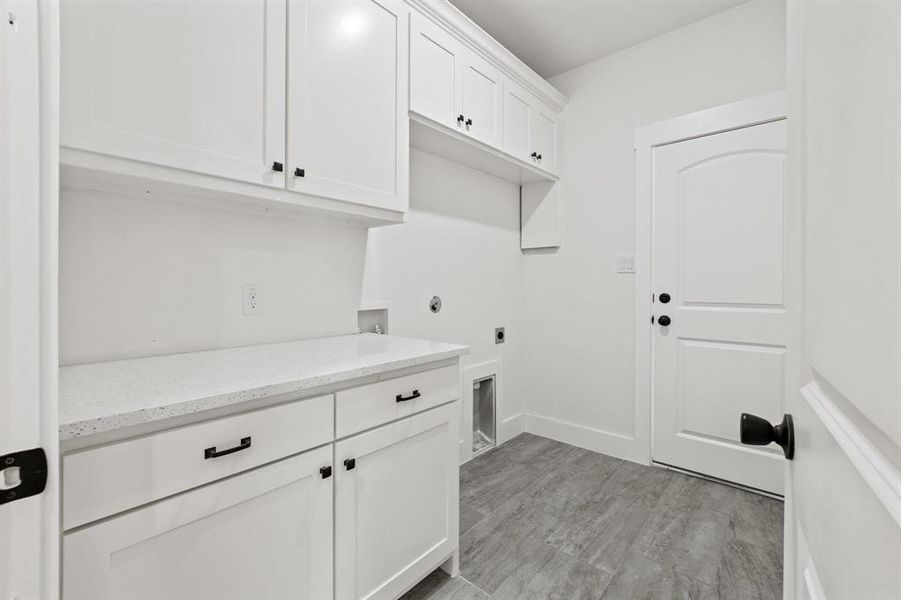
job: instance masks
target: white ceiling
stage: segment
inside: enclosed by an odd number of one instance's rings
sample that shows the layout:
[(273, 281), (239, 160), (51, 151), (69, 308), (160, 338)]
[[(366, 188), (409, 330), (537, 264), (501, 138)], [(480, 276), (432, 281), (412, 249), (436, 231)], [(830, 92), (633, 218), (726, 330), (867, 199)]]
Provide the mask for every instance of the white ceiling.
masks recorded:
[(450, 0), (454, 5), (532, 68), (545, 78), (552, 76), (737, 5), (745, 0)]

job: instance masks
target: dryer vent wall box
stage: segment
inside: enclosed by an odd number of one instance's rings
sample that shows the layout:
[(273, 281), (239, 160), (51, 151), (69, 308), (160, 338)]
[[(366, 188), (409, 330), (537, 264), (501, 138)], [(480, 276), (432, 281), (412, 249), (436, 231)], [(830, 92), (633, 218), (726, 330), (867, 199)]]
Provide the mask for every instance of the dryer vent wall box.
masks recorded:
[(472, 399), (473, 417), (473, 438), (472, 451), (474, 456), (496, 446), (496, 376), (492, 375), (473, 382), (473, 395)]

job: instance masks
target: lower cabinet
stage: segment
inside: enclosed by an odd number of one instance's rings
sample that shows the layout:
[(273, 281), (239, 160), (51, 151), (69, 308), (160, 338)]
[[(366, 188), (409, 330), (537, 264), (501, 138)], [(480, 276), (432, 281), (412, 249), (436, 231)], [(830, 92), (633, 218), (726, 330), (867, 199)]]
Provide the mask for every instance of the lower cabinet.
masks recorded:
[(451, 403), (338, 442), (335, 447), (335, 585), (335, 597), (339, 600), (370, 598), (395, 598), (431, 571), (456, 549), (458, 534), (458, 403)]
[(333, 479), (324, 477), (319, 468), (332, 466), (331, 444), (173, 497), (67, 534), (63, 538), (63, 587), (66, 600), (150, 600), (305, 599), (318, 600), (332, 597), (333, 573), (332, 519)]

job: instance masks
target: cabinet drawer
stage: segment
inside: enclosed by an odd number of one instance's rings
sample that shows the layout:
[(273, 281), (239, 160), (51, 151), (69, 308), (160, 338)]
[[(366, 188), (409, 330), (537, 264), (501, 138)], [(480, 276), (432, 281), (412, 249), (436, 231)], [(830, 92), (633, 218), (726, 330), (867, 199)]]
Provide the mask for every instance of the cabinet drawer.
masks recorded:
[(458, 399), (460, 392), (459, 372), (457, 366), (446, 367), (388, 380), (343, 391), (336, 394), (336, 433), (339, 438)]
[(330, 442), (333, 438), (333, 397), (329, 395), (308, 399), (183, 427), (70, 454), (63, 457), (63, 526), (67, 529), (149, 502)]

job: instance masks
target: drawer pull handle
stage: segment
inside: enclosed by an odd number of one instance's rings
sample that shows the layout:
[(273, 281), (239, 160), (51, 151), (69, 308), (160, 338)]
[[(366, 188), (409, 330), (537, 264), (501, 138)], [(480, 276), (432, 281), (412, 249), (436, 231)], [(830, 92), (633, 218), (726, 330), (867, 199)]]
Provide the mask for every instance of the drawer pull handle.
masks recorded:
[(207, 459), (219, 457), (234, 453), (251, 447), (251, 438), (249, 435), (248, 437), (242, 438), (239, 445), (222, 451), (217, 451), (215, 446), (206, 448), (204, 452), (204, 459)]
[(396, 402), (400, 402), (407, 401), (418, 398), (422, 395), (420, 393), (418, 390), (414, 390), (410, 396), (405, 397), (399, 393), (396, 397)]
[(344, 459), (343, 463), (347, 471), (355, 469), (356, 463), (356, 462), (354, 458)]

